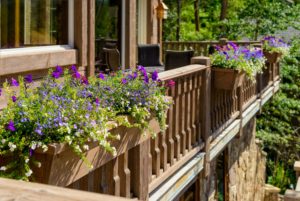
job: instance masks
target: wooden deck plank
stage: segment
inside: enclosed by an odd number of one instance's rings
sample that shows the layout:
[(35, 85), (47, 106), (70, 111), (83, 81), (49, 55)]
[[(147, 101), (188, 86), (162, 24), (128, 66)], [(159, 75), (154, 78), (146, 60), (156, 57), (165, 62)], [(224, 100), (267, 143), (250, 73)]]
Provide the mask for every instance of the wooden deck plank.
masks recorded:
[(129, 199), (122, 198), (86, 192), (57, 187), (41, 184), (32, 183), (20, 181), (6, 179), (0, 178), (0, 200), (3, 201), (17, 200), (20, 201), (54, 201), (52, 200), (59, 201), (80, 201), (84, 200), (95, 201), (124, 201)]

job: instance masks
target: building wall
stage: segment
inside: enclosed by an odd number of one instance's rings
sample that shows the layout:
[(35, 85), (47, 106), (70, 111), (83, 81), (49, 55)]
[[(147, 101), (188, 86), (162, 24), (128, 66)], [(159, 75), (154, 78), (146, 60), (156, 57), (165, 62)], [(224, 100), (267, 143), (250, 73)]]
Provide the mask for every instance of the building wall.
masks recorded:
[[(263, 201), (264, 197), (265, 176), (266, 164), (266, 154), (262, 150), (260, 142), (255, 138), (256, 130), (256, 121), (254, 117), (243, 129), (243, 133), (241, 137), (233, 139), (228, 145), (226, 149), (228, 156), (227, 166), (228, 170), (228, 175), (227, 179), (228, 185), (228, 190), (227, 199), (223, 200), (234, 201)], [(216, 181), (217, 177), (216, 172), (216, 159), (210, 163), (210, 172), (208, 176), (203, 181), (203, 187), (201, 190), (201, 200), (217, 201), (216, 192), (217, 192), (216, 185)]]
[(243, 131), (243, 135), (238, 139), (233, 140), (228, 146), (228, 152), (229, 156), (228, 160), (229, 170), (229, 200), (232, 201), (254, 201), (252, 200), (258, 201), (263, 200), (264, 192), (265, 179), (266, 159), (266, 154), (262, 150), (259, 141), (255, 139), (256, 129), (256, 121), (254, 117), (244, 128)]

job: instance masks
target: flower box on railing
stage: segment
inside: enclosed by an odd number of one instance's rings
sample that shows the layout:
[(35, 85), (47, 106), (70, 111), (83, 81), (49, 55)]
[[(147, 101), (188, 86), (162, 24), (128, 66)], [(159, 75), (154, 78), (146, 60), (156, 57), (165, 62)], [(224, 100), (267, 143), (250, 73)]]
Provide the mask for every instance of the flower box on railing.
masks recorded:
[[(65, 143), (58, 144), (56, 143), (48, 146), (48, 151), (44, 153), (42, 149), (36, 150), (33, 157), (41, 163), (41, 168), (35, 167), (33, 165), (33, 175), (31, 178), (32, 181), (59, 186), (67, 186), (88, 174), (92, 171), (102, 166), (114, 158), (124, 153), (130, 149), (137, 146), (151, 137), (151, 133), (148, 131), (142, 131), (137, 128), (129, 128), (122, 126), (114, 129), (110, 132), (120, 135), (120, 140), (114, 140), (111, 145), (116, 148), (116, 156), (109, 153), (99, 146), (99, 142), (91, 142), (87, 144), (89, 146), (89, 150), (84, 153), (86, 159), (90, 162), (94, 169), (90, 169), (79, 156), (75, 154), (73, 150)], [(149, 120), (152, 132), (159, 133), (160, 130), (159, 123), (154, 119)]]
[(212, 68), (213, 78), (213, 82), (214, 86), (216, 89), (231, 90), (236, 89), (236, 88), (241, 86), (243, 82), (245, 75), (245, 73), (239, 70), (232, 69), (218, 68), (214, 67)]

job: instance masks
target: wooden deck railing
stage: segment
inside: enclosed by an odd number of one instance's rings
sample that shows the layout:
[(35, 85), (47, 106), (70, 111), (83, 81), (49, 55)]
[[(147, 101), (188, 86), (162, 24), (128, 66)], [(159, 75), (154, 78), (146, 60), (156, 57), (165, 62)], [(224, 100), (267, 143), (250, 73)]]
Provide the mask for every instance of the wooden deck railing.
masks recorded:
[(205, 104), (202, 97), (206, 95), (206, 91), (203, 83), (206, 79), (206, 72), (208, 66), (192, 65), (190, 66), (184, 67), (164, 72), (159, 74), (160, 79), (167, 82), (171, 80), (175, 81), (175, 86), (169, 89), (167, 93), (173, 98), (174, 103), (169, 110), (167, 122), (169, 126), (166, 132), (158, 134), (157, 138), (152, 140), (151, 144), (152, 166), (152, 180), (150, 184), (150, 191), (155, 188), (178, 169), (186, 162), (201, 150), (204, 148), (205, 137), (201, 129), (202, 123), (201, 118), (202, 120), (201, 114), (205, 107)]
[[(94, 162), (100, 164), (97, 168), (69, 182), (65, 187), (129, 198), (137, 198), (141, 200), (147, 200), (150, 192), (155, 190), (172, 175), (199, 152), (208, 152), (211, 141), (233, 121), (240, 118), (243, 111), (264, 91), (278, 79), (276, 75), (279, 71), (274, 69), (278, 65), (274, 65), (266, 70), (262, 76), (258, 76), (257, 82), (245, 79), (243, 86), (231, 91), (224, 91), (215, 89), (211, 84), (211, 69), (209, 66), (209, 61), (206, 57), (206, 60), (200, 61), (197, 64), (159, 73), (159, 78), (164, 81), (174, 80), (176, 84), (166, 92), (174, 99), (174, 103), (168, 111), (167, 123), (169, 126), (165, 133), (160, 133), (157, 129), (157, 137), (154, 139), (148, 138), (131, 145), (127, 144), (121, 146), (122, 152), (116, 157), (103, 156), (100, 162)], [(130, 135), (122, 141), (129, 141)]]
[[(228, 40), (226, 39), (221, 39), (218, 41), (185, 41), (187, 42), (179, 41), (165, 41), (164, 40), (162, 49), (163, 51), (163, 60), (165, 57), (164, 53), (165, 51), (166, 50), (176, 50), (180, 51), (187, 50), (194, 50), (194, 55), (201, 56), (208, 56), (211, 48), (216, 45), (223, 45), (228, 43)], [(249, 45), (253, 45), (260, 44), (260, 41), (231, 41), (239, 45), (245, 45), (243, 46)]]

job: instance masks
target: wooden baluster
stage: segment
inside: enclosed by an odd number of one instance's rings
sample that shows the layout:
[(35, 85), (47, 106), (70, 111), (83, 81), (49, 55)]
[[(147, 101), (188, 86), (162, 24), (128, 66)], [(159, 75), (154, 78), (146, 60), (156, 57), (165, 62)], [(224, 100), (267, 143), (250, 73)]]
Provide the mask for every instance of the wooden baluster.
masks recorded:
[(125, 152), (125, 153), (119, 156), (119, 169), (120, 185), (120, 195), (123, 197), (130, 198), (130, 191), (131, 173), (128, 167), (128, 151)]
[(102, 173), (101, 192), (112, 195), (120, 196), (120, 178), (118, 174), (118, 158), (115, 158), (103, 166), (102, 171)]
[(149, 161), (150, 144), (150, 140), (147, 140), (130, 150), (129, 161), (131, 173), (131, 188), (133, 191), (134, 196), (135, 196), (140, 200), (148, 200), (149, 198), (149, 167), (151, 170), (151, 161)]
[(159, 135), (161, 134), (157, 134), (156, 138), (152, 139), (151, 140), (151, 146), (152, 162), (152, 174), (156, 175), (156, 177), (160, 176), (160, 157), (159, 140)]
[(177, 162), (180, 158), (180, 119), (181, 121), (180, 114), (181, 110), (180, 105), (181, 107), (181, 100), (180, 102), (181, 96), (182, 81), (181, 79), (177, 79), (177, 83), (178, 83), (175, 89), (175, 103), (174, 107), (175, 111), (174, 117), (175, 127), (175, 140), (174, 138), (175, 144), (175, 156), (177, 160)]
[(98, 169), (94, 170), (94, 178), (93, 183), (94, 189), (93, 191), (97, 193), (100, 193), (101, 191), (101, 178), (102, 168), (96, 168)]
[(166, 133), (159, 133), (158, 135), (160, 139), (159, 141), (160, 143), (159, 142), (160, 156), (160, 168), (162, 168), (164, 172), (165, 171), (167, 170), (167, 163), (168, 159), (167, 156), (168, 154), (166, 140)]
[(191, 119), (192, 113), (195, 111), (192, 111), (192, 103), (191, 99), (192, 87), (192, 79), (193, 79), (192, 75), (191, 75), (187, 77), (187, 86), (186, 103), (186, 107), (187, 105), (186, 112), (186, 122), (185, 124), (187, 128), (187, 133), (186, 131), (187, 137), (187, 144), (186, 149), (189, 151), (191, 151), (192, 147), (192, 124)]
[(197, 81), (195, 82), (197, 83), (196, 87), (196, 107), (198, 112), (196, 114), (196, 138), (199, 145), (201, 142), (205, 142), (203, 140), (205, 139), (201, 138), (202, 130), (201, 130), (203, 125), (201, 124), (203, 123), (201, 118), (202, 118), (201, 114), (203, 113), (203, 108), (202, 97), (205, 96), (205, 91), (202, 89), (203, 81), (204, 78), (203, 77), (204, 72), (200, 72), (196, 78)]
[(186, 101), (187, 83), (187, 78), (186, 76), (182, 78), (181, 93), (180, 103), (181, 107), (180, 112), (180, 123), (179, 121), (180, 127), (180, 131), (181, 139), (180, 143), (181, 147), (181, 152), (182, 156), (185, 156), (186, 154), (186, 119), (186, 115), (187, 111), (186, 110), (188, 106)]
[(83, 177), (79, 180), (79, 189), (84, 191), (88, 191), (88, 175), (87, 175)]
[(169, 94), (172, 98), (173, 97), (174, 104), (171, 105), (168, 111), (167, 120), (168, 124), (167, 135), (168, 142), (167, 140), (168, 162), (171, 166), (174, 164), (175, 146), (174, 138), (176, 138), (173, 136), (175, 129), (175, 124), (176, 126), (175, 119), (175, 114), (176, 116), (175, 110), (176, 112), (175, 103), (176, 96), (175, 93), (175, 87), (171, 87), (173, 88), (169, 89)]
[(197, 86), (196, 83), (196, 79), (198, 76), (198, 72), (196, 75), (192, 75), (192, 80), (191, 78), (192, 83), (191, 102), (191, 131), (192, 141), (192, 145), (195, 146), (197, 141), (196, 134), (196, 115), (198, 108), (194, 107), (196, 106), (196, 90)]

